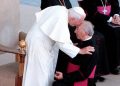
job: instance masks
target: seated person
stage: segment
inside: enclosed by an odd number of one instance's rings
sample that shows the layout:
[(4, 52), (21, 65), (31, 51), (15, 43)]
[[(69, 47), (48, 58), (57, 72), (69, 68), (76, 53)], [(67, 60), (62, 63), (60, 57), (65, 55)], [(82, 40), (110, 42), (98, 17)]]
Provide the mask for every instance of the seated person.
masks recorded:
[[(87, 86), (95, 86), (94, 81), (93, 79), (89, 79), (89, 77), (94, 69), (94, 73), (95, 71), (96, 64), (97, 62), (96, 53), (97, 51), (93, 52), (90, 52), (93, 54), (89, 55), (78, 55), (73, 59), (69, 59), (68, 64), (67, 71), (64, 75), (62, 72), (58, 71), (56, 72), (55, 77), (56, 81), (53, 84), (53, 86), (76, 86), (75, 83), (76, 82), (84, 81), (84, 80), (88, 79), (88, 83), (89, 85)], [(75, 29), (75, 33), (78, 40), (79, 38), (79, 42), (78, 44), (74, 44), (77, 46), (81, 48), (88, 46), (94, 46), (96, 49), (96, 44), (94, 39), (92, 37), (94, 33), (93, 27), (94, 27), (90, 22), (86, 21), (84, 21), (80, 26)], [(77, 68), (73, 68), (73, 70), (69, 69), (69, 65), (74, 65), (78, 68), (76, 69)], [(79, 86), (81, 85), (76, 85)]]

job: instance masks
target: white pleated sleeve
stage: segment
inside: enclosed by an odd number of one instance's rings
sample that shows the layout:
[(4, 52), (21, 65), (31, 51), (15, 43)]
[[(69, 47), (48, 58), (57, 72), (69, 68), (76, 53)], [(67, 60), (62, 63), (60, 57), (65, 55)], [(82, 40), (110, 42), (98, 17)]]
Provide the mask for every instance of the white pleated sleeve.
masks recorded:
[(57, 45), (58, 45), (60, 50), (61, 50), (72, 58), (74, 58), (79, 52), (80, 50), (81, 49), (75, 46), (71, 43), (62, 43), (58, 42)]

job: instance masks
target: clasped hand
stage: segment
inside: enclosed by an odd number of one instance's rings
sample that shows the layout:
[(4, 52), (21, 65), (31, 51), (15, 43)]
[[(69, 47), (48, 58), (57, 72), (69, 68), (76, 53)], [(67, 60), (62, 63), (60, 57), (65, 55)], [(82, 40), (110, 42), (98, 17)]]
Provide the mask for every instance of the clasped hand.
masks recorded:
[(63, 79), (63, 73), (59, 71), (56, 71), (55, 75), (55, 79), (59, 80)]
[(112, 23), (119, 25), (120, 25), (120, 16), (116, 14), (112, 17)]
[(81, 48), (79, 53), (85, 55), (83, 54), (87, 54), (92, 55), (92, 52), (95, 52), (95, 48), (91, 46), (86, 46), (88, 47)]

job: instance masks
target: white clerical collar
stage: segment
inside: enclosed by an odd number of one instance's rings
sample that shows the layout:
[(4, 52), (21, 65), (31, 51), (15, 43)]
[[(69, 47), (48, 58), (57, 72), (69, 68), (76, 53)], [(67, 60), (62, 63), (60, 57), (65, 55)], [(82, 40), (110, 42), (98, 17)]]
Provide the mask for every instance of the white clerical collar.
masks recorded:
[(85, 41), (90, 40), (92, 37), (93, 36), (91, 36), (86, 39), (82, 41)]

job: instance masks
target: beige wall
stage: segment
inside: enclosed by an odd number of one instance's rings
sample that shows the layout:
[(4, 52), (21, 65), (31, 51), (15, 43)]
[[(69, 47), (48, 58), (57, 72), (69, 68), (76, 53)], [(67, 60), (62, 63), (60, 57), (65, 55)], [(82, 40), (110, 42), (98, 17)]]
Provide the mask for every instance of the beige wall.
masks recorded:
[(28, 5), (21, 4), (20, 7), (20, 27), (22, 31), (27, 32), (28, 32), (28, 31), (31, 27), (33, 24), (35, 20), (35, 13), (41, 10), (39, 9), (41, 8), (37, 7)]
[(19, 14), (20, 11), (19, 6), (19, 0), (0, 0), (1, 1), (0, 6), (0, 43), (10, 47), (14, 47), (16, 44), (17, 39), (18, 37), (17, 38), (19, 27), (20, 27), (19, 24), (20, 24), (19, 21), (20, 21), (19, 17), (20, 19)]
[[(18, 32), (20, 28), (20, 18), (19, 20), (20, 16), (19, 1), (20, 0), (0, 0), (1, 4), (0, 2), (0, 44), (1, 44), (11, 47), (16, 47), (17, 44)], [(3, 64), (8, 63), (14, 61), (14, 55), (10, 54), (0, 54), (0, 65)]]
[[(20, 5), (19, 0), (1, 0), (2, 3), (0, 3), (0, 43), (3, 44), (4, 44), (10, 47), (15, 47), (17, 43), (18, 33), (19, 31), (23, 31), (28, 32), (28, 31), (31, 27), (33, 23), (35, 20), (35, 12), (40, 11), (40, 9), (41, 8), (32, 6), (21, 4)], [(16, 61), (15, 60), (14, 57), (16, 57), (12, 54), (8, 54), (8, 53), (6, 54), (0, 54), (0, 65), (6, 64), (12, 62)]]

